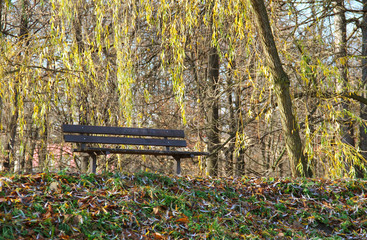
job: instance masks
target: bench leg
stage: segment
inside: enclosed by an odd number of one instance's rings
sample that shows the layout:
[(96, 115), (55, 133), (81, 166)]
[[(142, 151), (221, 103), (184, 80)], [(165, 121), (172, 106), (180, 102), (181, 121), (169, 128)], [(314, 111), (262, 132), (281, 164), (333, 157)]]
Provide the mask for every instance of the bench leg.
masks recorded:
[(90, 167), (89, 171), (90, 173), (94, 173), (95, 175), (96, 171), (96, 161), (97, 155), (94, 153), (90, 153), (91, 159), (90, 163)]
[(176, 161), (176, 174), (179, 175), (181, 174), (181, 161), (180, 157), (174, 157), (174, 158)]

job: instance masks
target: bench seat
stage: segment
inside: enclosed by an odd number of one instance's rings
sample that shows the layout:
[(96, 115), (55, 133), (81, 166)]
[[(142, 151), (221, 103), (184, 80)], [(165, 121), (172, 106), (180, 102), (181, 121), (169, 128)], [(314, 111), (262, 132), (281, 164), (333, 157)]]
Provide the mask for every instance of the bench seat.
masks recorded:
[[(181, 171), (180, 160), (183, 158), (192, 158), (196, 156), (204, 156), (209, 154), (206, 152), (174, 150), (170, 148), (181, 148), (187, 146), (186, 140), (182, 139), (185, 137), (183, 130), (152, 129), (144, 128), (105, 127), (101, 126), (72, 125), (64, 124), (62, 127), (65, 142), (77, 143), (77, 148), (74, 149), (74, 152), (83, 152), (87, 153), (92, 157), (91, 164), (91, 170), (94, 174), (96, 171), (96, 155), (121, 154), (150, 155), (160, 156), (158, 155), (172, 156), (176, 161), (176, 173), (180, 175)], [(133, 146), (131, 145), (141, 146), (145, 146), (145, 149), (136, 149), (126, 148), (126, 146)], [(109, 147), (96, 147), (95, 145), (109, 145)], [(158, 147), (165, 147), (165, 149), (156, 149)], [(155, 149), (148, 149), (153, 146)], [(112, 147), (117, 145), (117, 147)]]

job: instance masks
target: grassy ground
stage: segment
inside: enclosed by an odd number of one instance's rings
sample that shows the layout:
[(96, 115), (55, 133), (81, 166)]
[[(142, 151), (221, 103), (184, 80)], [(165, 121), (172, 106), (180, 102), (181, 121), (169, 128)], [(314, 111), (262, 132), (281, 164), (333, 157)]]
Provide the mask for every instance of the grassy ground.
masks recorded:
[(31, 175), (0, 175), (0, 239), (367, 239), (367, 183), (363, 181), (348, 180), (264, 179), (249, 178), (235, 179), (228, 178), (216, 179), (185, 177), (169, 177), (151, 173), (87, 175), (72, 175), (64, 173), (43, 173)]

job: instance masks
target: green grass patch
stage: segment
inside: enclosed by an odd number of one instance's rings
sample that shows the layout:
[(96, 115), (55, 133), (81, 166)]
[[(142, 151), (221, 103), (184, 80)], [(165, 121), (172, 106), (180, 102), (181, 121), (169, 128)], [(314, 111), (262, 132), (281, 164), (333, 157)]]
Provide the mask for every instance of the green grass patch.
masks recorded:
[(57, 173), (44, 173), (29, 175), (0, 174), (0, 239), (69, 239), (119, 239), (127, 234), (140, 239), (293, 239), (365, 239), (367, 223), (367, 191), (366, 182), (361, 180), (285, 179), (264, 178), (260, 179), (244, 177), (240, 179), (224, 178), (218, 179), (183, 177), (173, 177), (147, 172), (142, 172), (135, 174), (119, 174), (105, 173), (100, 175), (90, 174), (69, 174), (64, 171)]

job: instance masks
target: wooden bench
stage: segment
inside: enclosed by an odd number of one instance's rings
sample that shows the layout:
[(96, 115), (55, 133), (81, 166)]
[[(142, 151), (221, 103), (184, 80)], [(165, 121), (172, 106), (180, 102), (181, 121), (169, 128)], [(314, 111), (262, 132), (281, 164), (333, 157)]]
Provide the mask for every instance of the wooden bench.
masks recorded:
[[(83, 152), (88, 153), (91, 157), (90, 166), (91, 172), (96, 173), (96, 155), (121, 154), (154, 155), (162, 155), (171, 156), (176, 160), (177, 164), (176, 173), (181, 174), (181, 158), (193, 158), (194, 156), (207, 155), (209, 154), (205, 152), (175, 150), (171, 150), (171, 147), (177, 148), (186, 147), (187, 145), (186, 140), (184, 140), (185, 135), (183, 130), (152, 129), (144, 128), (136, 128), (114, 127), (97, 126), (75, 125), (68, 125), (64, 124), (62, 127), (62, 131), (64, 135), (64, 141), (67, 142), (77, 143), (77, 147), (73, 152)], [(130, 145), (144, 146), (147, 148), (137, 149), (126, 148), (126, 146), (132, 146)], [(156, 149), (148, 149), (152, 147)]]

